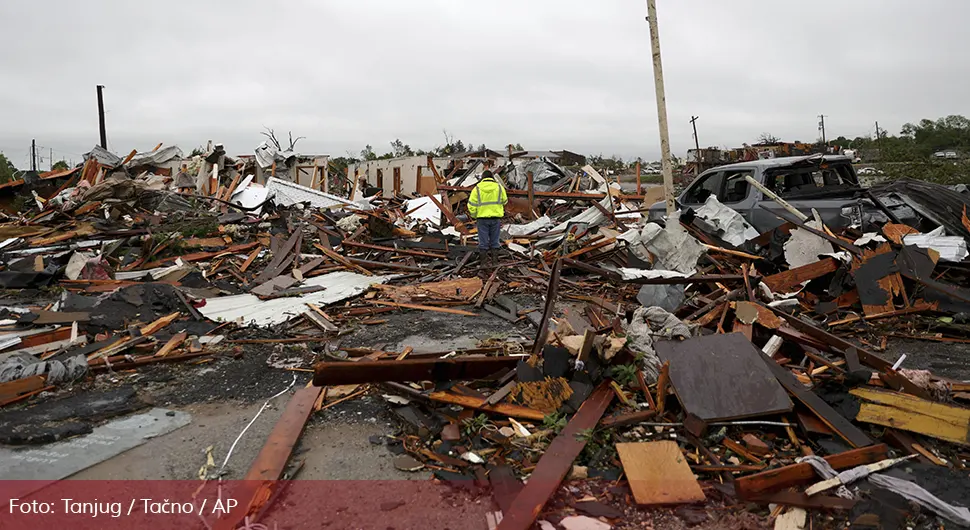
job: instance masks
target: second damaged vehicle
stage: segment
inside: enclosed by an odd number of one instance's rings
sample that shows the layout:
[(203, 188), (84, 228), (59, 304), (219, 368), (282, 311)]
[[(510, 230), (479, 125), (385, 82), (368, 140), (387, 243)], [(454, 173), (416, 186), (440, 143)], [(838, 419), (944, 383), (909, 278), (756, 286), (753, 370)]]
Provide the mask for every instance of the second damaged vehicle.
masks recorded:
[[(784, 208), (748, 182), (746, 177), (751, 177), (782, 198), (805, 215), (811, 217), (813, 209), (817, 211), (826, 225), (833, 229), (852, 226), (863, 227), (873, 222), (882, 223), (888, 219), (869, 198), (868, 191), (861, 187), (850, 157), (837, 155), (815, 156), (787, 157), (748, 161), (712, 168), (699, 175), (677, 199), (678, 207), (683, 210), (689, 208), (698, 209), (712, 194), (722, 204), (736, 211), (760, 233), (771, 231), (785, 222), (774, 214)], [(665, 203), (659, 202), (649, 208), (648, 220), (661, 220), (665, 214)]]

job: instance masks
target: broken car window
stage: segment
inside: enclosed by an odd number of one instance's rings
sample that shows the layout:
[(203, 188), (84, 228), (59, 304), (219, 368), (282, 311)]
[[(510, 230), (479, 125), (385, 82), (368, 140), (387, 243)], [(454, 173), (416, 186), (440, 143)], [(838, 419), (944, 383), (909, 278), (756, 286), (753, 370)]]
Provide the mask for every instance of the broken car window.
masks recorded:
[(707, 199), (712, 194), (717, 196), (720, 189), (722, 172), (715, 172), (700, 177), (697, 181), (695, 181), (684, 195), (682, 202), (686, 204), (703, 204)]
[(742, 171), (728, 172), (724, 178), (724, 183), (720, 191), (717, 195), (719, 202), (726, 204), (740, 202), (746, 198), (748, 193), (749, 184), (745, 178), (747, 176), (753, 176), (753, 171), (748, 170)]

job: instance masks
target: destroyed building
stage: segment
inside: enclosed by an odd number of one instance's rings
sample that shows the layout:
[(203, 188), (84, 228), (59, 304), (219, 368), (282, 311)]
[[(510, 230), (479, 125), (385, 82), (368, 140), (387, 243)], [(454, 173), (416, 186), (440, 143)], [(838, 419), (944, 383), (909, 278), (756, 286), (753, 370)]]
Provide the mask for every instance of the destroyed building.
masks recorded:
[[(215, 144), (200, 156), (177, 159), (161, 149), (121, 157), (95, 150), (80, 168), (38, 179), (57, 179), (5, 213), (0, 228), (0, 282), (4, 287), (0, 331), (0, 482), (17, 501), (65, 499), (73, 478), (178, 479), (145, 482), (180, 489), (180, 503), (239, 501), (223, 512), (155, 514), (137, 509), (123, 524), (218, 528), (358, 527), (552, 529), (598, 528), (935, 528), (970, 525), (970, 423), (968, 211), (967, 195), (935, 184), (904, 180), (862, 193), (884, 216), (836, 224), (756, 180), (776, 222), (762, 231), (721, 199), (742, 188), (720, 188), (679, 210), (650, 216), (643, 195), (624, 193), (588, 165), (576, 171), (542, 158), (492, 166), (509, 194), (499, 264), (487, 268), (478, 258), (476, 229), (464, 207), (483, 159), (437, 165), (420, 179), (385, 175), (379, 195), (353, 185), (331, 190), (316, 170), (307, 187), (281, 170), (307, 166), (298, 155), (256, 149), (264, 181), (247, 162)], [(327, 480), (344, 468), (357, 480), (363, 466), (395, 485)], [(103, 502), (132, 496), (85, 480)], [(767, 164), (812, 173), (807, 157)], [(12, 511), (2, 520), (19, 528), (34, 524), (23, 511)], [(77, 528), (64, 513), (46, 520)], [(346, 175), (374, 178), (357, 167)]]

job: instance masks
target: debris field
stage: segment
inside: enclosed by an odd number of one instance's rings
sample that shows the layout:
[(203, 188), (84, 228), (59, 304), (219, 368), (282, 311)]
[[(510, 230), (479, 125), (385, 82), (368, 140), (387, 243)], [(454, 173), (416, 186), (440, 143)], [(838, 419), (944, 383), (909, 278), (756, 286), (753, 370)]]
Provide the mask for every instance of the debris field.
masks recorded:
[[(187, 413), (150, 407), (135, 396), (139, 373), (166, 364), (186, 373), (258, 356), (287, 383), (263, 395), (288, 394), (285, 410), (245, 478), (256, 482), (219, 524), (229, 529), (267, 517), (300, 456), (292, 451), (313, 415), (367, 396), (380, 398), (397, 421), (397, 434), (382, 440), (399, 471), (431, 471), (432, 479), (491, 505), (478, 527), (504, 530), (671, 527), (832, 528), (858, 525), (881, 528), (970, 526), (970, 382), (883, 357), (890, 344), (931, 343), (959, 358), (970, 338), (969, 196), (934, 184), (902, 180), (867, 198), (909, 206), (922, 222), (904, 225), (889, 207), (882, 223), (834, 228), (778, 198), (778, 227), (761, 234), (718, 198), (648, 221), (643, 194), (627, 194), (589, 165), (572, 172), (549, 163), (492, 168), (513, 197), (502, 226), (502, 250), (496, 267), (485, 267), (478, 255), (475, 223), (464, 213), (477, 166), (457, 165), (444, 176), (432, 167), (438, 193), (426, 196), (365, 196), (366, 186), (338, 173), (339, 185), (309, 187), (272, 176), (264, 183), (236, 171), (218, 149), (188, 160), (204, 187), (157, 168), (164, 157), (157, 151), (122, 158), (91, 155), (83, 166), (20, 184), (19, 209), (5, 208), (0, 229), (3, 295), (0, 340), (0, 479), (57, 480), (136, 446), (116, 418), (150, 421), (154, 436), (175, 431), (193, 421)], [(461, 319), (451, 334), (465, 339), (485, 317), (504, 332), (449, 349), (396, 343), (391, 337)], [(26, 456), (51, 445), (117, 430), (118, 445), (59, 466), (41, 466)], [(220, 481), (218, 460), (210, 454), (199, 483)]]

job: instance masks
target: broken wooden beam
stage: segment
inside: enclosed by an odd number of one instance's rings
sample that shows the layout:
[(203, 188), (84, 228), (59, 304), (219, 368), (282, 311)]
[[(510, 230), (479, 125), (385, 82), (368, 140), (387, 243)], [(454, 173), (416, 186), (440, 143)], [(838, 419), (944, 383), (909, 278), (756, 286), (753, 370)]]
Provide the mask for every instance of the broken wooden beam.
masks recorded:
[(256, 516), (272, 497), (272, 491), (279, 480), (313, 410), (314, 405), (323, 390), (321, 387), (305, 387), (296, 391), (288, 402), (284, 411), (244, 478), (242, 491), (234, 492), (235, 498), (241, 501), (224, 519), (220, 519), (214, 528), (218, 530), (230, 530), (242, 523), (245, 518)]
[[(580, 193), (558, 192), (550, 192), (534, 191), (534, 198), (548, 198), (598, 201), (604, 199), (607, 195), (600, 193)], [(449, 186), (440, 185), (436, 188), (440, 191), (459, 191), (469, 192), (473, 190), (473, 187)], [(645, 195), (632, 194), (618, 195), (615, 200), (625, 201), (629, 200), (634, 201), (642, 201)], [(528, 190), (507, 189), (508, 196), (513, 197), (522, 197), (529, 198)]]
[(352, 363), (323, 361), (314, 366), (314, 385), (321, 386), (385, 382), (390, 381), (400, 382), (415, 381), (445, 381), (478, 379), (487, 377), (505, 369), (514, 369), (520, 360), (519, 357), (501, 356), (503, 357), (474, 357), (443, 359), (407, 359), (399, 361), (361, 361)]
[(528, 482), (516, 498), (498, 526), (498, 530), (527, 530), (531, 528), (545, 504), (556, 491), (587, 443), (587, 438), (580, 435), (584, 432), (595, 427), (614, 397), (614, 393), (608, 384), (600, 384), (582, 405), (563, 430), (551, 443), (539, 461)]
[(367, 302), (369, 302), (373, 304), (394, 307), (420, 310), (427, 311), (446, 313), (465, 316), (478, 316), (477, 314), (470, 312), (461, 310), (439, 307), (423, 305), (373, 300)]
[[(735, 480), (735, 489), (739, 497), (743, 499), (754, 499), (764, 494), (795, 486), (811, 483), (819, 478), (817, 474), (809, 463), (798, 463), (783, 467), (769, 470), (757, 474), (739, 478)], [(880, 461), (887, 458), (889, 448), (884, 443), (828, 456), (824, 458), (835, 470), (842, 470)]]
[(542, 422), (546, 415), (544, 412), (534, 409), (522, 406), (503, 403), (493, 404), (487, 404), (485, 399), (473, 396), (461, 395), (443, 391), (439, 392), (433, 392), (425, 396), (430, 400), (438, 402), (452, 404), (500, 415)]

